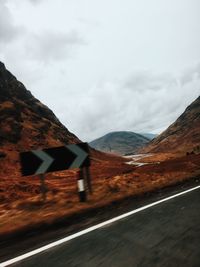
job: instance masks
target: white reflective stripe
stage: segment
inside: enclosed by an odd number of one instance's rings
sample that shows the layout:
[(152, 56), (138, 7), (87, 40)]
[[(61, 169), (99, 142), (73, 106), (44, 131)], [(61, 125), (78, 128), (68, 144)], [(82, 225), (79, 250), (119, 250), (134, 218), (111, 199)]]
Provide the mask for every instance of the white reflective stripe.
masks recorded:
[(79, 168), (82, 164), (88, 155), (88, 153), (87, 153), (77, 145), (76, 144), (70, 145), (66, 146), (67, 150), (68, 149), (76, 155), (76, 159), (74, 160), (69, 168), (70, 169), (75, 168)]
[(35, 150), (33, 150), (35, 151), (31, 151), (31, 152), (43, 161), (36, 171), (35, 174), (35, 175), (40, 174), (42, 174), (46, 172), (54, 160), (54, 158), (53, 158), (45, 152), (41, 150), (42, 151), (38, 150), (39, 151)]
[(82, 179), (80, 180), (78, 180), (78, 188), (79, 192), (85, 191), (84, 190), (84, 180)]

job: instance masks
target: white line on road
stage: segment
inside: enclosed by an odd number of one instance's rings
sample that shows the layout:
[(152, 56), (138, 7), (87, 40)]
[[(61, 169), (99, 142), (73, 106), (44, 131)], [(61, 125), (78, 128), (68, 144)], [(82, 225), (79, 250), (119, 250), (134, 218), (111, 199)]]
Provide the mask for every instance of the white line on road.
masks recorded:
[(157, 205), (172, 199), (190, 192), (196, 190), (200, 188), (200, 186), (197, 186), (192, 188), (176, 194), (171, 196), (152, 203), (128, 212), (116, 217), (103, 222), (71, 235), (56, 241), (24, 254), (14, 258), (1, 263), (0, 262), (0, 267), (5, 267), (18, 262), (35, 255), (64, 243), (81, 236), (100, 228), (127, 217)]

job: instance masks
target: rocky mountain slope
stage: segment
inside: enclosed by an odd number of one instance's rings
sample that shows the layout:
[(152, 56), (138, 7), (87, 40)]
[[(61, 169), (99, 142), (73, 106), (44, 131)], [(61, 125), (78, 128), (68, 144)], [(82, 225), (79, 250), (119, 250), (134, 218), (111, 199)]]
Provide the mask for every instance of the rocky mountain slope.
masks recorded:
[[(23, 84), (16, 79), (5, 67), (3, 63), (0, 62), (0, 155), (1, 173), (3, 167), (1, 167), (13, 162), (14, 166), (17, 159), (19, 151), (25, 151), (25, 150), (42, 148), (64, 144), (75, 143), (80, 142), (78, 138), (67, 129), (56, 117), (50, 109), (38, 100), (25, 88)], [(6, 158), (5, 164), (2, 163), (4, 158)]]
[(188, 106), (182, 115), (160, 135), (149, 143), (141, 152), (160, 152), (181, 153), (185, 153), (194, 151), (199, 151), (200, 141), (200, 95), (192, 104)]
[(101, 151), (106, 152), (122, 155), (135, 153), (138, 149), (147, 144), (150, 140), (147, 138), (139, 134), (137, 134), (133, 132), (123, 131), (118, 131), (120, 132), (115, 132), (109, 133), (104, 136), (97, 139), (89, 143), (91, 147)]

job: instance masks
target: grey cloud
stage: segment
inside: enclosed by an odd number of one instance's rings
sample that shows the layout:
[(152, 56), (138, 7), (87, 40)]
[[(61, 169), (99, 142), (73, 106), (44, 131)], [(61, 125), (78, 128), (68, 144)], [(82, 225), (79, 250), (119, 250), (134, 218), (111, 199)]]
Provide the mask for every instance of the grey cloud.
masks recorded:
[(184, 85), (191, 82), (191, 81), (196, 79), (200, 79), (200, 62), (198, 65), (197, 63), (194, 67), (187, 69), (189, 70), (185, 70), (183, 74), (182, 74), (180, 78), (180, 82), (183, 86)]
[(91, 19), (87, 19), (80, 17), (76, 20), (81, 24), (85, 24), (86, 26), (99, 27), (101, 26), (100, 22), (96, 21), (98, 20)]
[(76, 31), (72, 31), (68, 33), (50, 32), (46, 32), (36, 35), (30, 35), (30, 38), (29, 43), (27, 46), (27, 54), (31, 56), (32, 58), (45, 63), (49, 63), (53, 61), (60, 61), (64, 60), (69, 57), (71, 57), (71, 54), (74, 47), (86, 44), (84, 40), (79, 35)]
[[(0, 56), (12, 72), (42, 101), (50, 107), (66, 126), (83, 140), (89, 141), (110, 131), (121, 130), (127, 130), (144, 132), (149, 131), (157, 132), (165, 128), (179, 116), (184, 110), (200, 93), (200, 66), (195, 66), (183, 72), (179, 77), (175, 77), (171, 74), (157, 74), (157, 72), (165, 72), (176, 73), (185, 66), (191, 65), (194, 60), (199, 58), (199, 17), (196, 12), (196, 0), (184, 0), (181, 10), (178, 1), (157, 1), (156, 5), (149, 4), (147, 9), (138, 1), (129, 0), (124, 4), (115, 5), (117, 1), (69, 1), (61, 0), (57, 1), (33, 0), (0, 0)], [(148, 69), (152, 71), (137, 71), (126, 77), (134, 65), (139, 69)], [(15, 25), (15, 22), (24, 27), (25, 31)], [(85, 44), (84, 37), (90, 42), (82, 49)], [(12, 14), (7, 8), (12, 6)], [(68, 60), (76, 55), (76, 60)], [(78, 33), (83, 33), (83, 39)], [(74, 28), (78, 31), (69, 31)], [(15, 20), (11, 19), (13, 13)]]
[(28, 0), (33, 4), (38, 4), (44, 1), (45, 0)]
[[(168, 127), (184, 110), (194, 99), (200, 95), (200, 78), (195, 82), (191, 79), (185, 87), (185, 85), (181, 86), (177, 79), (171, 75), (165, 74), (157, 75), (144, 73), (142, 74), (136, 80), (137, 74), (133, 74), (134, 80), (133, 84), (130, 83), (130, 77), (119, 84), (111, 83), (106, 83), (100, 87), (96, 87), (79, 96), (76, 100), (79, 104), (74, 114), (73, 94), (68, 99), (68, 111), (60, 117), (66, 125), (71, 125), (72, 130), (86, 141), (90, 141), (110, 131), (127, 130), (138, 132), (158, 132)], [(129, 85), (129, 89), (127, 91), (127, 84)], [(156, 84), (156, 90), (153, 89)]]
[(169, 84), (173, 81), (173, 78), (168, 74), (154, 74), (148, 71), (139, 71), (141, 72), (137, 72), (129, 76), (126, 80), (123, 86), (123, 88), (127, 88), (128, 89), (143, 92), (141, 91), (154, 90), (160, 90), (164, 83), (165, 85), (165, 86)]
[(22, 28), (18, 27), (19, 26), (14, 25), (13, 19), (10, 12), (8, 8), (5, 4), (5, 1), (1, 0), (3, 1), (0, 1), (0, 45), (5, 44), (10, 42), (17, 38), (21, 33)]

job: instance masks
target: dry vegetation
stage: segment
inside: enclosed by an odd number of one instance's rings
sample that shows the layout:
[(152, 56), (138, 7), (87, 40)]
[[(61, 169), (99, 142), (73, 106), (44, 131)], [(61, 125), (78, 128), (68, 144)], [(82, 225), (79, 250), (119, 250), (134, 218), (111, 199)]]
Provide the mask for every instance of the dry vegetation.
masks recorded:
[(140, 194), (166, 186), (191, 177), (200, 174), (200, 155), (193, 155), (185, 156), (168, 154), (175, 151), (182, 153), (191, 152), (195, 153), (200, 143), (200, 118), (199, 114), (200, 97), (190, 105), (179, 119), (161, 135), (151, 142), (146, 151), (151, 153), (160, 152), (170, 152), (166, 154), (155, 154), (140, 160), (150, 164), (139, 167), (125, 163), (126, 159), (93, 151), (91, 171), (93, 190), (93, 195), (89, 196), (87, 203), (79, 203), (76, 181), (77, 177), (77, 171), (64, 171), (46, 175), (47, 193), (47, 199), (44, 204), (41, 200), (41, 192), (39, 177), (21, 177), (19, 162), (19, 152), (35, 149), (42, 149), (67, 144), (80, 143), (79, 139), (66, 128), (46, 106), (32, 96), (30, 92), (7, 70), (0, 61), (0, 235), (15, 232), (20, 229), (28, 228), (42, 223), (51, 224), (57, 219), (98, 207), (106, 206), (113, 201), (122, 199), (127, 196)]
[(94, 152), (92, 156), (91, 177), (92, 175), (93, 194), (89, 196), (87, 203), (79, 203), (76, 181), (77, 177), (77, 170), (58, 172), (46, 175), (46, 184), (48, 188), (46, 203), (42, 203), (41, 198), (39, 177), (21, 177), (18, 170), (15, 174), (7, 176), (2, 175), (0, 182), (0, 234), (10, 233), (23, 228), (31, 227), (33, 225), (44, 223), (51, 224), (58, 218), (72, 215), (81, 211), (87, 210), (106, 205), (115, 200), (120, 200), (127, 196), (142, 194), (146, 192), (161, 188), (166, 186), (189, 178), (196, 175), (200, 174), (200, 155), (193, 155), (176, 158), (172, 155), (166, 154), (158, 154), (142, 159), (151, 164), (139, 167), (125, 164), (125, 159), (100, 153)]

